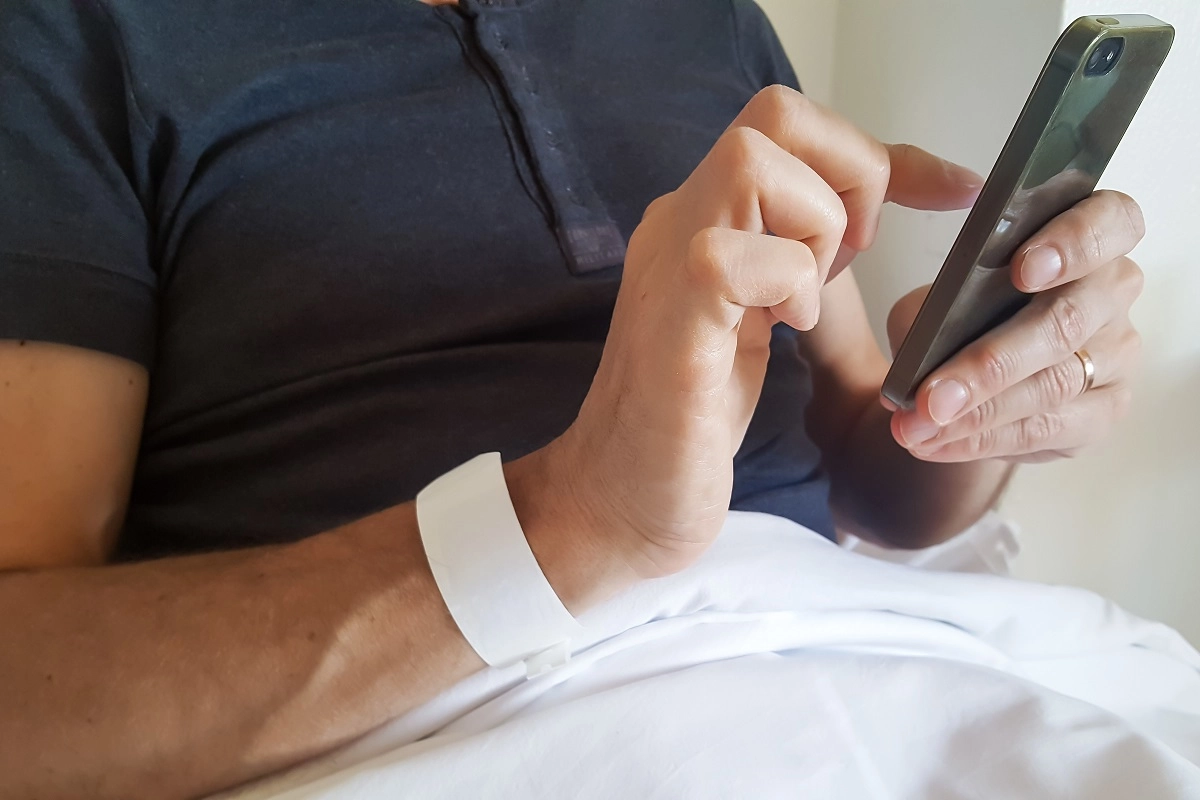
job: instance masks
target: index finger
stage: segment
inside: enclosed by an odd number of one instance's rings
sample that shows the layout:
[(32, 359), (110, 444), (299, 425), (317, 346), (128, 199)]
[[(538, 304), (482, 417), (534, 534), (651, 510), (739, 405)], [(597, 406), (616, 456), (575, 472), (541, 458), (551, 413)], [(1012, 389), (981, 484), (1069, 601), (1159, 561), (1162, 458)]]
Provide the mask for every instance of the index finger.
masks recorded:
[(1013, 281), (1017, 288), (1027, 292), (1041, 291), (1077, 280), (1102, 266), (1130, 253), (1145, 235), (1145, 223), (1140, 207), (1128, 196), (1119, 192), (1103, 190), (1093, 194), (1051, 221), (1022, 246), (1012, 263)]
[(974, 172), (911, 145), (884, 145), (842, 117), (787, 86), (773, 86), (763, 90), (744, 108), (732, 125), (754, 128), (817, 172), (841, 198), (849, 219), (843, 243), (857, 252), (870, 248), (876, 235), (881, 207), (886, 201), (924, 210), (945, 210), (969, 207), (976, 197), (984, 180)]
[(968, 208), (975, 202), (985, 180), (973, 170), (942, 158), (911, 144), (886, 145), (889, 154), (891, 174), (885, 200), (912, 209), (935, 211), (947, 211)]

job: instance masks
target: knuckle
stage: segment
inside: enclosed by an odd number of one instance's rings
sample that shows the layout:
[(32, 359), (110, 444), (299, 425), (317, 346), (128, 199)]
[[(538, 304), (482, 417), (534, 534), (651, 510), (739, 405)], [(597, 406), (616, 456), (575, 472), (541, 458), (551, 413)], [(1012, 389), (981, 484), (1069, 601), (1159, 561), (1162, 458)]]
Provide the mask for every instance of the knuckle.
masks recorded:
[(1077, 268), (1106, 262), (1107, 236), (1102, 226), (1095, 223), (1097, 205), (1093, 204), (1085, 208), (1078, 206), (1067, 210), (1059, 219), (1056, 226), (1063, 245), (1061, 249), (1069, 270), (1073, 263)]
[(981, 382), (986, 391), (996, 392), (1006, 387), (1012, 382), (1018, 371), (1018, 361), (1016, 356), (1006, 349), (999, 347), (988, 347), (979, 354), (979, 371), (982, 378)]
[(998, 413), (996, 402), (994, 398), (989, 398), (971, 409), (960, 421), (967, 431), (981, 431), (991, 428)]
[(727, 288), (728, 262), (727, 248), (720, 228), (706, 228), (696, 233), (689, 242), (685, 267), (688, 283), (703, 289), (723, 291)]
[(801, 102), (805, 99), (803, 95), (781, 84), (773, 84), (758, 91), (751, 101), (756, 107), (764, 111), (777, 113)]
[(722, 137), (720, 155), (734, 174), (744, 177), (758, 175), (764, 156), (764, 135), (752, 128), (741, 126), (730, 130)]
[(1112, 191), (1111, 193), (1123, 212), (1130, 232), (1136, 242), (1145, 237), (1146, 230), (1144, 214), (1140, 206), (1131, 196), (1119, 191)]
[(658, 197), (649, 203), (642, 217), (643, 221), (669, 213), (668, 208), (671, 204), (674, 193), (669, 193)]
[(855, 135), (861, 138), (863, 145), (862, 149), (863, 155), (857, 159), (853, 177), (858, 184), (857, 191), (861, 192), (868, 205), (880, 205), (885, 199), (891, 178), (893, 158), (900, 159), (904, 151), (913, 146), (907, 144), (885, 145), (872, 137), (855, 129)]
[[(892, 165), (891, 155), (886, 145), (872, 138), (868, 137), (871, 145), (870, 150), (871, 154), (866, 167), (865, 184), (881, 197), (885, 194), (891, 179)], [(911, 145), (900, 145), (904, 147), (911, 147)]]
[(1098, 264), (1106, 261), (1108, 250), (1108, 232), (1103, 226), (1096, 224), (1092, 221), (1081, 217), (1077, 230), (1077, 238), (1087, 260), (1094, 264)]
[(756, 148), (758, 134), (755, 129), (743, 125), (732, 128), (723, 135), (720, 144), (725, 152), (732, 158), (738, 159), (753, 155)]
[(965, 439), (965, 449), (967, 458), (976, 459), (986, 457), (992, 453), (996, 445), (996, 435), (994, 429), (987, 429)]
[(794, 248), (795, 254), (792, 260), (795, 267), (789, 273), (794, 293), (800, 293), (806, 295), (812, 295), (814, 300), (818, 299), (822, 286), (820, 280), (820, 275), (811, 250), (805, 245), (798, 242)]
[(1082, 386), (1082, 381), (1076, 374), (1075, 365), (1072, 361), (1078, 362), (1077, 358), (1058, 364), (1044, 371), (1041, 382), (1041, 392), (1044, 402), (1051, 407), (1060, 406), (1075, 398)]
[[(786, 317), (785, 322), (803, 330), (808, 330), (816, 324), (820, 300), (820, 288), (819, 275), (815, 268), (804, 267), (788, 271), (781, 282), (779, 293), (784, 298), (775, 308)], [(799, 264), (811, 263), (812, 257), (805, 245), (796, 242), (797, 257), (793, 261)], [(800, 250), (806, 255), (801, 256)]]
[(771, 139), (781, 143), (804, 137), (806, 132), (806, 119), (812, 110), (813, 102), (803, 94), (783, 85), (776, 84), (762, 89), (755, 97), (756, 105), (754, 114), (760, 125), (760, 129)]
[(849, 216), (844, 204), (835, 195), (829, 207), (826, 217), (826, 222), (829, 229), (828, 233), (830, 237), (840, 241), (844, 235), (849, 222)]
[(784, 302), (771, 307), (777, 318), (790, 326), (799, 330), (810, 330), (816, 323), (816, 307), (812, 296), (802, 290), (790, 295)]
[(878, 162), (870, 166), (864, 178), (864, 191), (867, 197), (868, 208), (875, 222), (875, 227), (869, 231), (869, 238), (863, 243), (867, 247), (871, 247), (878, 232), (879, 215), (884, 204), (887, 200), (891, 184), (892, 170), (891, 163), (885, 151)]
[(751, 118), (765, 131), (786, 131), (794, 128), (796, 118), (804, 114), (811, 101), (802, 94), (786, 86), (775, 84), (762, 89), (752, 98), (748, 107)]
[(1022, 422), (1019, 428), (1018, 443), (1020, 448), (1027, 451), (1042, 449), (1060, 433), (1063, 425), (1061, 417), (1055, 414), (1041, 413), (1028, 418)]
[(1089, 330), (1089, 315), (1086, 307), (1068, 294), (1059, 294), (1050, 301), (1046, 314), (1048, 328), (1047, 333), (1051, 344), (1064, 354), (1073, 353), (1087, 342)]

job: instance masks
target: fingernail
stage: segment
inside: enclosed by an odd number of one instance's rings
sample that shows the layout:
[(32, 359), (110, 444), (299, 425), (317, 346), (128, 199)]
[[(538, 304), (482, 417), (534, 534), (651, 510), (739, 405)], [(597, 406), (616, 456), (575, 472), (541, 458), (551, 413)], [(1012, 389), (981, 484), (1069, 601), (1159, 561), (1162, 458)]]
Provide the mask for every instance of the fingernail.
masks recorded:
[(901, 422), (901, 428), (906, 444), (911, 448), (921, 444), (934, 437), (941, 429), (937, 423), (922, 416), (914, 414)]
[(1025, 253), (1020, 270), (1021, 281), (1030, 289), (1039, 289), (1051, 283), (1059, 277), (1063, 269), (1063, 260), (1057, 249), (1048, 245), (1040, 245), (1032, 248)]
[(959, 167), (962, 171), (960, 175), (963, 185), (970, 189), (981, 189), (985, 182), (984, 177), (967, 167)]
[(968, 393), (966, 387), (956, 380), (946, 380), (936, 382), (931, 389), (928, 402), (930, 414), (938, 424), (944, 425), (952, 421), (964, 408), (968, 399)]

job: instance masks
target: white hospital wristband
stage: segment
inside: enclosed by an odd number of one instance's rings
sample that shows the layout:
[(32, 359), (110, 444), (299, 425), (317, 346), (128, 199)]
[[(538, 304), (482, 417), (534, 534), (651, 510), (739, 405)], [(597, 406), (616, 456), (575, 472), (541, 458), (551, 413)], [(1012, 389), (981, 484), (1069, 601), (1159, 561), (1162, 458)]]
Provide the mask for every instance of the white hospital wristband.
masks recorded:
[(535, 559), (517, 517), (507, 486), (499, 453), (492, 452), (478, 456), (432, 482), (417, 495), (416, 510), (421, 539), (438, 588), (458, 628), (476, 653), (489, 665), (503, 667), (524, 661), (529, 678), (565, 663), (570, 658), (570, 638), (582, 629), (560, 600)]

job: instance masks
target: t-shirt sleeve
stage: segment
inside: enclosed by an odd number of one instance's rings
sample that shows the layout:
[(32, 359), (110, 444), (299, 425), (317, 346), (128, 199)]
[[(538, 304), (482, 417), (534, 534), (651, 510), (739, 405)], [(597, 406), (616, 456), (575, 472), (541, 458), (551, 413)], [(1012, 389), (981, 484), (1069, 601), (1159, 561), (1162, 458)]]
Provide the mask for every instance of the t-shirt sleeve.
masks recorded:
[(797, 76), (770, 21), (755, 0), (731, 0), (733, 6), (739, 54), (746, 76), (756, 90), (777, 84), (785, 85), (797, 90), (801, 89)]
[(0, 5), (0, 339), (22, 339), (63, 343), (110, 353), (149, 366), (153, 358), (156, 311), (150, 225), (135, 183), (132, 125), (141, 124), (126, 83), (120, 43), (100, 0), (1, 0)]

